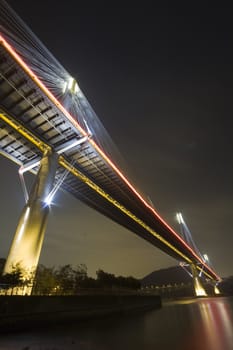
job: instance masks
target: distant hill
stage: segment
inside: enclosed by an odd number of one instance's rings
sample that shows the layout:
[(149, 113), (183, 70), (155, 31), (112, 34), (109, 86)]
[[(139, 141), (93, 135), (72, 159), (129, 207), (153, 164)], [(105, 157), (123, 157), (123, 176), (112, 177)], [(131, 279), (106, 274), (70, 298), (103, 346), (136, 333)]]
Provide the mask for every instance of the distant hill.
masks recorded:
[(159, 286), (171, 284), (171, 285), (184, 283), (186, 284), (192, 282), (192, 279), (184, 269), (179, 266), (175, 266), (155, 271), (149, 274), (140, 280), (143, 287), (153, 285)]
[(219, 285), (219, 289), (226, 295), (233, 295), (233, 276), (228, 276), (230, 277), (223, 278), (221, 283)]

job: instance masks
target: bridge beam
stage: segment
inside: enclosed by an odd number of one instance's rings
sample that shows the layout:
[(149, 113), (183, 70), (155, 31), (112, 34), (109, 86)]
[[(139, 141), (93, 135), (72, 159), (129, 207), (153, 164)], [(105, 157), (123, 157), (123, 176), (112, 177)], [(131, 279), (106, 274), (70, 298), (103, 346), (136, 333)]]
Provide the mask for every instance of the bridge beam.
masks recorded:
[(207, 296), (207, 294), (199, 278), (197, 269), (195, 265), (196, 264), (191, 264), (192, 275), (193, 277), (194, 291), (196, 296)]
[[(51, 191), (53, 187), (58, 161), (58, 155), (47, 150), (42, 157), (39, 170), (34, 183), (30, 192), (28, 201), (22, 211), (18, 224), (14, 238), (11, 245), (4, 269), (4, 273), (10, 273), (18, 263), (24, 272), (24, 277), (26, 280), (29, 276), (33, 276), (37, 267), (46, 228), (49, 211), (49, 207), (46, 203), (46, 199)], [(28, 288), (26, 293), (30, 294), (32, 288)]]

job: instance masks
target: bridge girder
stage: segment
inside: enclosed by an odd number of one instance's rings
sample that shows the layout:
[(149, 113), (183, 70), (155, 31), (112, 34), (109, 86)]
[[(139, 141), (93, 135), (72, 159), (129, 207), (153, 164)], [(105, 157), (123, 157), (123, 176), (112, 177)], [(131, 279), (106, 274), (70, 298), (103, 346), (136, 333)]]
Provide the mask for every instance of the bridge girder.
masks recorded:
[[(138, 193), (100, 148), (93, 139), (90, 139), (84, 153), (79, 148), (74, 156), (69, 152), (59, 158), (58, 162), (61, 168), (65, 168), (72, 174), (64, 185), (64, 188), (89, 205), (111, 218), (177, 259), (197, 264), (201, 261), (190, 248), (159, 216), (149, 204)], [(16, 81), (11, 80), (11, 76), (4, 76), (4, 71), (1, 71), (1, 61), (0, 68), (2, 80), (0, 84), (4, 84), (3, 98), (1, 104), (2, 111), (1, 116), (2, 121), (28, 141), (28, 150), (33, 145), (36, 157), (40, 156), (46, 149), (52, 149), (55, 153), (57, 146), (65, 134), (60, 126), (52, 128), (52, 120), (58, 114), (59, 123), (65, 122), (71, 130), (70, 138), (79, 138), (87, 135), (73, 119), (65, 109), (23, 61), (7, 42), (0, 35), (0, 44), (3, 66), (4, 70), (5, 60), (10, 62), (10, 66), (15, 68), (11, 71), (11, 75), (18, 74)], [(214, 279), (219, 277), (205, 264), (203, 271), (208, 278)], [(37, 93), (37, 102), (30, 105), (28, 98), (29, 91)], [(37, 121), (45, 116), (50, 110), (54, 110), (50, 118), (46, 118), (50, 128), (46, 126), (46, 121)], [(27, 84), (30, 88), (24, 95), (19, 90), (23, 84)], [(43, 102), (43, 110), (39, 113), (35, 103), (40, 103)], [(77, 165), (72, 165), (72, 156)], [(30, 108), (36, 113), (30, 114)], [(54, 137), (58, 138), (58, 142), (54, 142)], [(49, 136), (52, 132), (57, 136)], [(84, 191), (84, 195), (80, 192), (80, 188)], [(18, 114), (18, 119), (15, 115), (16, 110)], [(74, 183), (73, 178), (79, 179)], [(25, 104), (23, 109), (21, 103)], [(15, 161), (19, 161), (16, 156)], [(111, 185), (108, 184), (111, 179)], [(19, 77), (21, 82), (19, 85)]]

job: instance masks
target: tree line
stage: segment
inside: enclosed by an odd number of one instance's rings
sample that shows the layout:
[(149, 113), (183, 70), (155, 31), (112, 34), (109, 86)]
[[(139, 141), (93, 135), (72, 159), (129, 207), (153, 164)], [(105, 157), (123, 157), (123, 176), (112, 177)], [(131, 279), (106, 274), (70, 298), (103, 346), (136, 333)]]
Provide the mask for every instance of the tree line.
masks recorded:
[(37, 295), (62, 295), (66, 294), (73, 295), (78, 294), (85, 290), (103, 290), (109, 289), (113, 290), (121, 289), (136, 290), (140, 289), (141, 285), (140, 280), (137, 279), (131, 276), (126, 277), (120, 276), (115, 276), (114, 274), (108, 273), (100, 269), (96, 270), (96, 278), (89, 277), (87, 273), (87, 268), (85, 264), (81, 264), (75, 267), (69, 264), (58, 267), (47, 267), (43, 265), (39, 265), (36, 272), (26, 273), (20, 265), (18, 264), (12, 268), (12, 272), (5, 274), (0, 277), (0, 285), (1, 289), (17, 288), (21, 288), (25, 286), (32, 286), (32, 294)]

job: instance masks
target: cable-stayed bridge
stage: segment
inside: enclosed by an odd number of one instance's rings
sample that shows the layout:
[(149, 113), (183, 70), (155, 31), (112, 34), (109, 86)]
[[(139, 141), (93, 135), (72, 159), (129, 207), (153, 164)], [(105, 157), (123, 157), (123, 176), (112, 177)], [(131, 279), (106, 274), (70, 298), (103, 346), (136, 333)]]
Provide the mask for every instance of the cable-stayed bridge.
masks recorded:
[[(61, 187), (91, 207), (120, 224), (179, 261), (191, 264), (201, 271), (210, 279), (219, 280), (218, 276), (197, 251), (192, 247), (161, 218), (154, 208), (140, 193), (117, 165), (114, 159), (115, 153), (110, 138), (76, 82), (13, 11), (8, 6), (5, 1), (0, 1), (1, 14), (0, 24), (0, 153), (20, 165), (19, 171), (24, 191), (26, 202), (11, 249), (8, 265), (20, 258), (24, 253), (17, 255), (19, 251), (32, 251), (26, 266), (33, 266), (37, 265), (44, 235), (49, 208), (49, 204), (57, 190)], [(37, 174), (35, 184), (29, 195), (24, 182), (23, 175), (27, 170)], [(38, 236), (31, 241), (36, 231)]]

